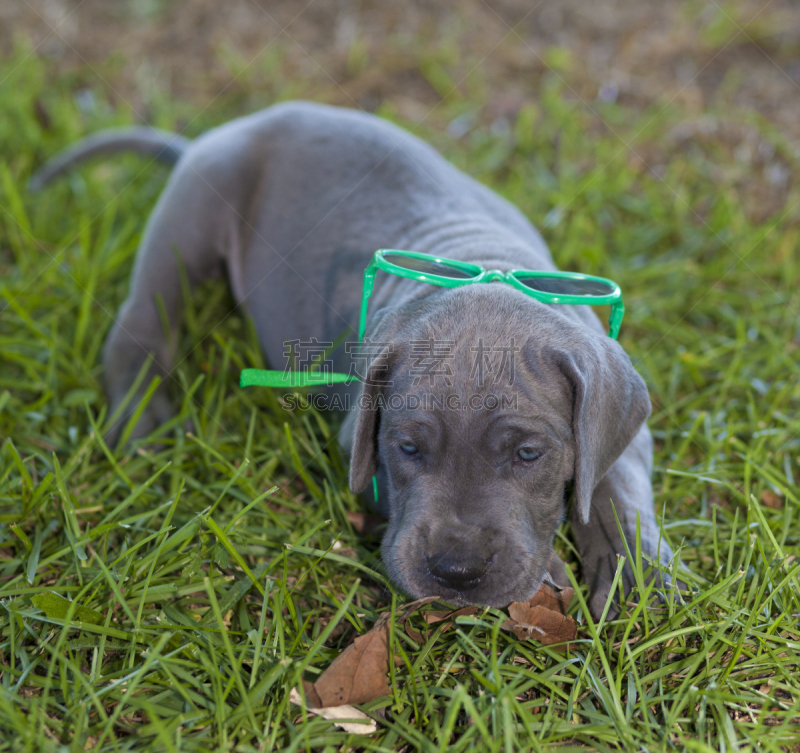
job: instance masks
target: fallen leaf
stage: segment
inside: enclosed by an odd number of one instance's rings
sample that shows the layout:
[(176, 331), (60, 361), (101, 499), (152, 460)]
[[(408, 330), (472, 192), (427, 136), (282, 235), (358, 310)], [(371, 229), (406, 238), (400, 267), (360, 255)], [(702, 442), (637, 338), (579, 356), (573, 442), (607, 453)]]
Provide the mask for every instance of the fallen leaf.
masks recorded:
[(402, 605), (403, 610), (401, 615), (398, 619), (398, 623), (402, 624), (415, 611), (421, 607), (435, 602), (439, 600), (440, 596), (430, 596), (421, 598), (409, 603)]
[(357, 637), (332, 663), (311, 686), (314, 692), (307, 692), (315, 706), (319, 708), (352, 704), (363, 703), (391, 693), (386, 677), (389, 670), (388, 625), (389, 613), (385, 613), (376, 623), (374, 627), (362, 636)]
[(760, 495), (760, 499), (763, 505), (771, 509), (781, 509), (783, 505), (783, 497), (780, 495), (766, 488)]
[(423, 644), (427, 642), (427, 635), (424, 635), (420, 632), (412, 628), (407, 622), (405, 625), (405, 630), (408, 636), (412, 638), (415, 642), (419, 644)]
[[(392, 693), (386, 679), (389, 669), (389, 636), (388, 623), (391, 615), (388, 611), (382, 615), (368, 632), (356, 638), (331, 664), (314, 683), (304, 682), (304, 688), (308, 701), (316, 708), (324, 708), (367, 702)], [(437, 600), (438, 596), (421, 598), (403, 606), (403, 612), (397, 619), (398, 624), (402, 624), (412, 612), (420, 607)]]
[[(503, 623), (502, 628), (514, 633), (521, 640), (534, 638), (545, 645), (563, 644), (564, 648), (569, 647), (569, 642), (576, 638), (577, 628), (574, 619), (565, 615), (575, 591), (570, 587), (559, 587), (546, 581), (528, 602), (513, 602), (508, 608), (510, 619)], [(554, 554), (551, 560), (551, 576), (554, 569), (554, 559), (564, 567), (559, 557)]]
[(505, 629), (511, 629), (519, 638), (534, 638), (546, 645), (572, 641), (576, 636), (577, 630), (573, 619), (558, 612), (539, 605), (533, 606), (529, 604), (514, 603), (509, 608), (509, 613), (512, 619), (508, 622), (513, 623)]
[[(423, 619), (430, 625), (434, 625), (443, 622), (449, 622), (442, 629), (442, 634), (452, 627), (452, 622), (459, 616), (471, 616), (480, 612), (482, 608), (475, 606), (468, 606), (459, 609), (448, 611), (438, 611), (428, 612), (423, 615)], [(428, 639), (428, 633), (424, 635), (406, 624), (405, 629), (407, 634), (418, 643), (425, 643)]]
[(451, 621), (460, 616), (472, 616), (481, 611), (481, 608), (476, 606), (469, 606), (447, 612), (432, 612), (425, 615), (426, 619), (429, 624), (435, 624), (444, 621)]
[(568, 609), (571, 600), (574, 594), (574, 590), (570, 587), (564, 588), (557, 588), (547, 583), (543, 583), (539, 590), (527, 603), (530, 607), (541, 606), (549, 610), (565, 615)]
[[(363, 712), (349, 705), (343, 705), (334, 707), (318, 708), (311, 706), (306, 707), (309, 712), (331, 721), (347, 733), (354, 734), (374, 734), (377, 730), (377, 723)], [(297, 705), (304, 705), (298, 689), (294, 688), (290, 692), (289, 701)]]

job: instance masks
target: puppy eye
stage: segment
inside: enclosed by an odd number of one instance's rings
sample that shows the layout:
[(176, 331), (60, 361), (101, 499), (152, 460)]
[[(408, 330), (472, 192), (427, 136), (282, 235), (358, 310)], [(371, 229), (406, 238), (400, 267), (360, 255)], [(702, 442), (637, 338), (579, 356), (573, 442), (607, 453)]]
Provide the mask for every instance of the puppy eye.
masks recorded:
[(540, 458), (544, 453), (543, 451), (530, 447), (523, 447), (518, 450), (517, 455), (519, 459), (525, 462), (531, 462)]
[(418, 448), (414, 443), (410, 442), (404, 442), (400, 444), (400, 448), (406, 455), (413, 456), (418, 453)]

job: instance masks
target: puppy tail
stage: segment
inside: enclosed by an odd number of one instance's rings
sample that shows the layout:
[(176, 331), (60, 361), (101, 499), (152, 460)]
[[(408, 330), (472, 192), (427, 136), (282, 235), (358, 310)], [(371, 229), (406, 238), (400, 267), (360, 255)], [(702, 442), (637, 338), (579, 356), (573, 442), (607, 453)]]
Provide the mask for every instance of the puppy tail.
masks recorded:
[(32, 192), (37, 192), (74, 166), (94, 157), (126, 151), (152, 156), (157, 160), (170, 165), (177, 163), (191, 142), (181, 135), (153, 128), (141, 126), (137, 127), (104, 130), (92, 135), (59, 153), (33, 174), (28, 183), (28, 189)]

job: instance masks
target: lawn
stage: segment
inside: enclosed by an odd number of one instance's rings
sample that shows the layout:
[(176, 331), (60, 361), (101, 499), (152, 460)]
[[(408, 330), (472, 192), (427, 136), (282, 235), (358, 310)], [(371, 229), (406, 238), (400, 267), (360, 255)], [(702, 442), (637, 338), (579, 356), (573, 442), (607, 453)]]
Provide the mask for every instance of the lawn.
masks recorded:
[[(787, 138), (756, 111), (686, 111), (666, 100), (644, 108), (578, 98), (569, 53), (552, 49), (538, 92), (511, 115), (486, 117), (481, 82), (461, 86), (442, 60), (421, 53), (418, 67), (442, 97), (431, 116), (415, 123), (388, 99), (378, 112), (425, 137), (462, 168), (518, 205), (543, 232), (560, 267), (613, 278), (623, 287), (627, 312), (620, 339), (652, 391), (656, 506), (688, 591), (662, 601), (646, 583), (647, 563), (631, 551), (641, 585), (619, 618), (592, 622), (580, 593), (571, 603), (579, 638), (567, 653), (500, 631), (506, 615), (495, 608), (425, 632), (423, 613), (410, 617), (411, 632), (391, 621), (390, 695), (361, 706), (379, 725), (372, 736), (352, 736), (289, 702), (290, 690), (319, 675), (351, 641), (408, 599), (387, 583), (376, 537), (359, 534), (347, 516), (363, 506), (347, 487), (345, 462), (337, 449), (335, 415), (283, 409), (279, 395), (236, 387), (241, 368), (264, 366), (251, 326), (220, 283), (203, 287), (188, 305), (180, 356), (169, 383), (181, 412), (150, 441), (118, 450), (103, 443), (103, 428), (109, 424), (100, 364), (102, 344), (124, 292), (143, 224), (169, 172), (133, 155), (93, 164), (34, 197), (25, 187), (32, 170), (56, 150), (99, 128), (135, 122), (135, 114), (101, 85), (89, 90), (20, 47), (0, 69), (0, 751), (435, 750), (800, 750), (800, 562), (794, 557), (800, 538), (800, 273), (798, 153)], [(272, 58), (272, 87), (252, 98), (222, 97), (206, 109), (162, 95), (150, 116), (153, 124), (195, 135), (254, 106), (298, 96), (334, 99), (332, 91), (280, 74), (281, 59)], [(565, 525), (556, 545), (579, 579), (580, 564)]]

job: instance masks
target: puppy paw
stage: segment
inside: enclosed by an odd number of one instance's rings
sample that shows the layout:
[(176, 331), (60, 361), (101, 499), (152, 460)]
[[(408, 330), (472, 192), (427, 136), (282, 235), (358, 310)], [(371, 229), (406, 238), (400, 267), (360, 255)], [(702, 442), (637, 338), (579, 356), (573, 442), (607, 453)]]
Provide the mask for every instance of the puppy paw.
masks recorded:
[[(591, 581), (591, 593), (588, 604), (593, 619), (599, 620), (604, 611), (610, 595), (611, 600), (605, 620), (617, 619), (621, 610), (619, 584), (612, 595), (611, 588), (616, 573), (617, 561), (615, 556), (613, 562), (609, 556), (595, 571), (595, 576)], [(655, 569), (645, 576), (645, 585), (654, 587), (653, 593), (662, 604), (666, 598), (670, 598), (669, 594), (671, 589), (671, 575), (664, 569)], [(620, 579), (625, 603), (638, 603), (638, 595), (633, 591), (637, 584), (634, 572), (630, 564), (626, 561)], [(668, 560), (662, 557), (662, 568), (666, 568), (670, 564)], [(683, 589), (684, 585), (679, 582), (679, 589)]]
[[(166, 395), (157, 391), (150, 399), (146, 407), (141, 414), (126, 441), (126, 445), (133, 441), (146, 437), (175, 415), (174, 407)], [(120, 441), (127, 425), (131, 418), (136, 412), (142, 398), (134, 398), (121, 415), (116, 418), (114, 422), (105, 433), (105, 441), (110, 446), (116, 447)], [(111, 405), (111, 416), (115, 411), (117, 406)]]

